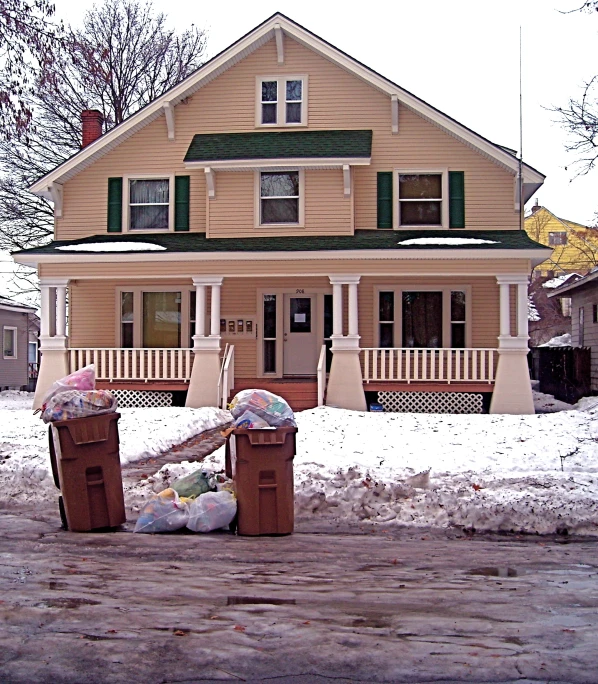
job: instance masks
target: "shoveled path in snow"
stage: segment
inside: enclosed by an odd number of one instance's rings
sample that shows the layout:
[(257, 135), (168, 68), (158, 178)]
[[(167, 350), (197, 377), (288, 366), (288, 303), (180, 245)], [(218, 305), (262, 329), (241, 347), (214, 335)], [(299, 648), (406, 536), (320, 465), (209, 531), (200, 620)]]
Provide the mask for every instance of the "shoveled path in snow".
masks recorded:
[(598, 543), (594, 540), (501, 536), (468, 537), (457, 532), (387, 529), (356, 535), (303, 533), (281, 538), (241, 538), (226, 534), (192, 535), (76, 534), (61, 531), (53, 517), (23, 512), (0, 516), (0, 680), (14, 684), (103, 684), (227, 681), (323, 682), (332, 679), (350, 682), (597, 682), (598, 624)]

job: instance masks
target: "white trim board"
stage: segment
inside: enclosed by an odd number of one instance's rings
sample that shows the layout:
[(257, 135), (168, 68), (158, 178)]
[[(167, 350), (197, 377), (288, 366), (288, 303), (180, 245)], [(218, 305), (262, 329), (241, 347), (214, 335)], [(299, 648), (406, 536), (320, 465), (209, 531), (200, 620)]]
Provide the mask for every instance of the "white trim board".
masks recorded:
[[(50, 189), (53, 183), (64, 183), (160, 116), (165, 116), (164, 105), (168, 103), (174, 107), (225, 71), (275, 37), (277, 28), (290, 37), (378, 89), (392, 100), (394, 95), (399, 102), (499, 164), (509, 169), (513, 174), (517, 173), (519, 162), (517, 158), (496, 144), (492, 143), (357, 61), (280, 13), (276, 13), (271, 17), (198, 69), (186, 79), (83, 149), (68, 160), (30, 186), (29, 191), (52, 200)], [(524, 183), (530, 196), (544, 182), (544, 175), (523, 163)]]

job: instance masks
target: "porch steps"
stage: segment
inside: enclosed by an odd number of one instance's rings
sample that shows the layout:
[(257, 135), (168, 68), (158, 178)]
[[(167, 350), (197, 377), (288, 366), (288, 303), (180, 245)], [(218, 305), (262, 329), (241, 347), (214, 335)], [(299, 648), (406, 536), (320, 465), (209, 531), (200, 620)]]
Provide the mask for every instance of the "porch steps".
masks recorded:
[(269, 391), (282, 397), (288, 402), (293, 411), (300, 411), (317, 407), (317, 381), (311, 378), (301, 379), (282, 379), (246, 378), (235, 378), (235, 388), (230, 392), (229, 401), (233, 398), (236, 393), (245, 389), (263, 389)]

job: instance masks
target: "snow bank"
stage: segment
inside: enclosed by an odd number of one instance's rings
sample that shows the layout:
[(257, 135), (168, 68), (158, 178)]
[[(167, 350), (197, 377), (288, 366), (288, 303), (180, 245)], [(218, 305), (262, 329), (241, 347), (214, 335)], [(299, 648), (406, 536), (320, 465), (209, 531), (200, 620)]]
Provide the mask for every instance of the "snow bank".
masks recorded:
[[(55, 498), (57, 493), (52, 477), (48, 447), (48, 426), (32, 413), (33, 394), (22, 392), (0, 392), (0, 501), (29, 501)], [(232, 418), (228, 411), (210, 407), (199, 409), (182, 408), (122, 409), (119, 425), (121, 463), (125, 463), (154, 456), (204, 431), (230, 422)]]
[[(461, 526), (474, 529), (550, 533), (564, 529), (577, 534), (598, 534), (598, 424), (595, 413), (572, 410), (556, 414), (531, 416), (387, 414), (353, 412), (327, 408), (319, 408), (297, 414), (299, 431), (295, 467), (296, 512), (299, 519), (311, 516), (341, 523), (371, 522), (434, 527)], [(223, 467), (224, 448), (207, 458), (206, 465), (216, 469)]]

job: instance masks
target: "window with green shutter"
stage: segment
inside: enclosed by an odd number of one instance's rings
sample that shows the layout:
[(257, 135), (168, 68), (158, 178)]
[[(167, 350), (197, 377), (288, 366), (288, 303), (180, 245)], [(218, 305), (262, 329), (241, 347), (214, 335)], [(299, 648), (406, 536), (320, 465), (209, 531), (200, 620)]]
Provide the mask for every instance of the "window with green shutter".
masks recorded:
[(377, 228), (382, 229), (393, 229), (393, 172), (377, 172)]
[(107, 221), (107, 232), (122, 232), (122, 195), (123, 179), (119, 177), (108, 178), (108, 198)]
[(464, 172), (460, 171), (449, 171), (449, 228), (465, 228), (465, 208), (464, 185)]
[(190, 231), (189, 209), (190, 197), (190, 176), (175, 176), (175, 231)]

